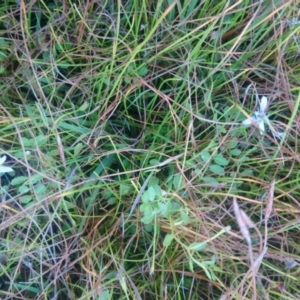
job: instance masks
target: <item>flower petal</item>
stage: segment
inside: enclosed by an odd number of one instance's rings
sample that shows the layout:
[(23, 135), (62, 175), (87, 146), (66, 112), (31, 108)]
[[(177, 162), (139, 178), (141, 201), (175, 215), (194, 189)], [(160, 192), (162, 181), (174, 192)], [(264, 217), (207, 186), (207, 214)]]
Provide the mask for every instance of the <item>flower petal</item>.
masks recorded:
[(264, 122), (261, 120), (258, 122), (258, 124), (260, 131), (260, 133), (262, 136), (265, 130)]
[(6, 155), (5, 155), (1, 157), (0, 160), (0, 165), (2, 165), (6, 160)]
[(250, 119), (245, 119), (243, 122), (242, 120), (242, 124), (247, 126), (253, 124), (253, 119), (252, 118)]
[(14, 170), (10, 167), (4, 166), (0, 166), (0, 173), (14, 172), (12, 171)]
[(260, 107), (260, 112), (265, 112), (265, 111), (267, 107), (268, 101), (267, 97), (263, 96), (262, 98), (261, 96)]

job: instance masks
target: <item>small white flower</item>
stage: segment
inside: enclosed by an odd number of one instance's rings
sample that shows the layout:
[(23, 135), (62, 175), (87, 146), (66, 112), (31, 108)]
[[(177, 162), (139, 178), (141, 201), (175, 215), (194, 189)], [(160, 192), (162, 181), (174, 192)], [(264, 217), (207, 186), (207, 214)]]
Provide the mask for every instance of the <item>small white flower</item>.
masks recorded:
[(256, 101), (259, 102), (259, 110), (255, 111), (253, 115), (249, 118), (243, 121), (242, 124), (247, 126), (255, 124), (259, 129), (260, 130), (260, 134), (263, 135), (265, 131), (265, 123), (267, 124), (271, 131), (274, 137), (275, 137), (279, 139), (283, 138), (284, 133), (277, 130), (275, 128), (271, 123), (267, 115), (266, 114), (267, 107), (268, 105), (268, 101), (267, 97), (263, 96), (260, 100), (256, 94)]
[(141, 24), (140, 27), (140, 31), (142, 31), (146, 29), (147, 25), (148, 24)]
[(287, 23), (289, 27), (293, 27), (294, 26), (300, 24), (300, 22), (299, 18), (295, 17), (294, 18), (287, 20)]
[(256, 124), (259, 128), (261, 136), (264, 132), (265, 131), (265, 127), (264, 123), (266, 123), (270, 126), (270, 122), (266, 114), (265, 113), (267, 107), (268, 101), (267, 97), (263, 96), (260, 101), (259, 106), (259, 110), (254, 112), (250, 119), (247, 119), (242, 122), (242, 124), (248, 126), (254, 124)]
[(3, 166), (3, 164), (6, 160), (6, 156), (5, 155), (1, 157), (0, 158), (0, 173), (14, 172), (13, 171), (13, 169), (11, 167)]

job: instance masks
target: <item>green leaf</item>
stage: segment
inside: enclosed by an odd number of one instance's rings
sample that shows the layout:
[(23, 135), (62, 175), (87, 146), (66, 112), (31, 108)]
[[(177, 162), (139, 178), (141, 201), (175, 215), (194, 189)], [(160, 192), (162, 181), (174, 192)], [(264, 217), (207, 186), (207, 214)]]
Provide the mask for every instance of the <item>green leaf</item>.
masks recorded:
[(220, 132), (225, 134), (226, 132), (227, 134), (227, 131), (224, 125), (218, 125), (218, 129)]
[(202, 179), (204, 183), (208, 183), (213, 185), (217, 185), (218, 183), (218, 182), (215, 178), (211, 177), (203, 177)]
[(154, 231), (153, 230), (153, 225), (149, 224), (144, 226), (145, 230), (145, 231), (150, 232)]
[[(101, 292), (101, 293), (97, 298), (97, 300), (106, 300), (111, 299), (110, 295), (110, 291), (109, 290), (105, 290)], [(74, 298), (75, 300), (75, 297)]]
[(180, 174), (176, 174), (173, 178), (173, 186), (175, 190), (180, 190), (183, 186), (184, 188), (184, 183), (182, 177), (182, 175)]
[(120, 184), (120, 194), (121, 196), (125, 196), (126, 195), (130, 192), (131, 188), (129, 185), (124, 184)]
[(167, 234), (164, 239), (163, 244), (163, 246), (167, 247), (170, 246), (171, 243), (174, 238), (175, 237), (171, 234)]
[(247, 169), (243, 171), (242, 174), (244, 175), (248, 175), (253, 176), (253, 170), (249, 169)]
[(227, 166), (229, 163), (229, 161), (225, 158), (224, 157), (222, 154), (216, 154), (214, 158), (215, 163), (221, 166)]
[(236, 148), (238, 143), (237, 140), (233, 140), (231, 141), (227, 144), (227, 148), (230, 149)]
[(149, 202), (150, 200), (151, 202), (154, 201), (156, 194), (155, 190), (153, 186), (150, 186), (146, 192), (148, 195)]
[(24, 195), (26, 196), (21, 196), (19, 199), (19, 201), (23, 204), (27, 204), (32, 200), (32, 196), (30, 195)]
[(151, 166), (154, 166), (159, 164), (161, 162), (159, 160), (155, 159), (151, 159), (149, 162)]
[(46, 190), (46, 186), (44, 185), (37, 185), (39, 186), (35, 186), (35, 193), (38, 194), (44, 194)]
[(180, 210), (180, 214), (182, 221), (186, 224), (190, 222), (190, 219), (187, 213), (182, 210)]
[(167, 218), (170, 213), (172, 206), (171, 208), (171, 204), (169, 200), (168, 202), (165, 203), (159, 202), (158, 205), (159, 208), (162, 216), (166, 218)]
[[(152, 222), (155, 216), (155, 214), (152, 209), (152, 206), (151, 205), (147, 205), (145, 208), (144, 215), (141, 220), (144, 224), (148, 224)], [(143, 205), (142, 203), (141, 207)]]
[(0, 49), (0, 61), (4, 61), (7, 57), (7, 52), (5, 51), (1, 51)]
[(34, 144), (34, 140), (32, 139), (28, 139), (24, 137), (22, 137), (22, 142), (24, 146), (24, 147), (29, 148), (27, 147), (32, 147)]
[(207, 247), (207, 243), (205, 242), (201, 242), (203, 243), (193, 243), (189, 245), (189, 249), (191, 250), (198, 251), (202, 251)]
[(237, 149), (233, 149), (229, 151), (230, 155), (235, 156), (239, 156), (241, 154), (241, 150)]
[(86, 100), (79, 108), (78, 110), (81, 111), (85, 112), (88, 107), (89, 107), (89, 104)]
[(43, 135), (40, 135), (36, 137), (37, 145), (40, 146), (44, 145), (46, 143), (48, 139), (47, 137)]
[(83, 145), (81, 142), (77, 144), (74, 149), (74, 156), (76, 156), (77, 157), (80, 153), (83, 147)]
[(26, 186), (23, 185), (18, 188), (19, 193), (24, 194), (22, 193), (26, 193), (31, 190), (30, 189), (28, 186)]
[(225, 172), (224, 168), (219, 165), (210, 165), (209, 168), (211, 171), (212, 172), (216, 174), (224, 174)]
[(158, 185), (159, 181), (159, 179), (157, 177), (153, 176), (152, 176), (149, 181), (148, 186), (151, 186)]
[(107, 202), (109, 205), (112, 205), (116, 203), (117, 201), (118, 200), (114, 197), (112, 197), (108, 199)]
[(11, 185), (14, 186), (19, 185), (25, 182), (28, 178), (29, 177), (21, 176), (17, 176), (19, 177), (15, 177), (11, 182)]
[(43, 176), (39, 174), (33, 174), (31, 177), (31, 182), (34, 184), (42, 180), (43, 178)]
[(206, 151), (202, 151), (200, 154), (201, 158), (204, 162), (207, 162), (210, 158), (211, 154), (210, 156), (210, 153)]
[(153, 187), (155, 191), (156, 197), (161, 198), (162, 196), (162, 192), (161, 187), (157, 184), (156, 184), (151, 187)]
[(6, 49), (10, 47), (9, 46), (5, 39), (1, 37), (0, 38), (0, 48), (4, 49), (2, 48)]
[(143, 66), (139, 68), (138, 71), (138, 75), (142, 77), (148, 74), (149, 71), (147, 67)]

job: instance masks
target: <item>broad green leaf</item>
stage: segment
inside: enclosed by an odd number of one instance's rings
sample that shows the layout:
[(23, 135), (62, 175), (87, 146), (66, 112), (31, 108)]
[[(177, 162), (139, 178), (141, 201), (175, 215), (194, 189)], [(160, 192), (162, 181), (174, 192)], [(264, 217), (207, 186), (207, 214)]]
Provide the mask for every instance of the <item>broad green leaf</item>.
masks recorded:
[(246, 175), (251, 175), (252, 177), (253, 173), (253, 170), (249, 169), (247, 169), (241, 172), (243, 173), (241, 174)]
[(215, 163), (221, 166), (227, 166), (229, 162), (222, 154), (216, 154), (214, 157), (214, 159)]
[(149, 206), (147, 210), (145, 210), (144, 215), (141, 220), (144, 224), (148, 224), (152, 222), (154, 218), (155, 214), (154, 213), (150, 207)]
[[(109, 290), (105, 290), (101, 292), (101, 293), (97, 298), (97, 300), (106, 300), (111, 299), (110, 295), (110, 291)], [(74, 298), (75, 300), (75, 297)]]
[(171, 209), (171, 205), (170, 201), (168, 201), (164, 203), (160, 202), (158, 204), (161, 214), (163, 217), (167, 218), (170, 213)]
[(24, 194), (22, 193), (26, 193), (31, 190), (30, 189), (28, 186), (26, 186), (23, 185), (18, 188), (19, 193)]
[(42, 180), (43, 178), (43, 176), (39, 174), (33, 174), (31, 177), (31, 182), (34, 184)]
[(149, 203), (150, 199), (149, 198), (149, 194), (147, 192), (147, 191), (143, 193), (141, 199), (142, 197), (142, 202), (146, 204)]
[(201, 242), (203, 243), (193, 243), (189, 245), (189, 249), (191, 250), (198, 251), (202, 251), (207, 247), (207, 243), (205, 242)]
[(27, 180), (28, 180), (28, 177), (22, 176), (17, 176), (19, 177), (15, 177), (11, 182), (12, 183), (10, 184), (14, 186), (19, 185), (23, 183)]
[(155, 159), (151, 159), (149, 162), (151, 166), (154, 166), (159, 164), (160, 163), (159, 160)]
[(185, 211), (181, 210), (180, 209), (180, 214), (182, 221), (186, 224), (190, 222), (191, 221), (188, 215)]
[(153, 187), (155, 191), (156, 197), (161, 198), (162, 196), (162, 192), (161, 187), (157, 184), (156, 184), (151, 187)]
[(227, 132), (227, 131), (224, 125), (219, 125), (218, 128), (219, 132), (226, 134)]
[(237, 140), (233, 140), (231, 141), (227, 144), (227, 148), (230, 149), (236, 148), (238, 143)]
[(0, 37), (0, 48), (4, 49), (2, 48), (6, 49), (4, 48), (9, 48), (9, 46), (5, 39), (2, 37)]
[(241, 162), (249, 161), (251, 159), (249, 157), (245, 156), (242, 157), (238, 160)]
[(210, 165), (209, 168), (211, 171), (212, 172), (216, 174), (223, 174), (225, 173), (224, 168), (219, 165)]
[(153, 186), (150, 186), (146, 192), (147, 194), (148, 192), (149, 201), (154, 201), (156, 194), (155, 190)]
[(79, 108), (78, 110), (81, 111), (85, 112), (89, 106), (89, 104), (86, 100)]
[(32, 202), (32, 196), (30, 195), (24, 195), (26, 196), (21, 196), (19, 199), (19, 201), (23, 204), (28, 204), (31, 200)]
[(151, 203), (143, 202), (140, 206), (140, 211), (145, 213), (151, 211), (152, 214), (152, 205)]
[(148, 74), (149, 71), (147, 67), (143, 66), (139, 68), (138, 71), (139, 76), (143, 76), (142, 77)]
[(158, 185), (159, 181), (159, 179), (157, 177), (153, 176), (152, 176), (149, 181), (148, 186), (151, 186)]
[(173, 178), (173, 186), (175, 190), (180, 190), (183, 186), (184, 188), (184, 184), (183, 179), (181, 174), (176, 174)]
[(204, 162), (207, 162), (210, 158), (211, 154), (210, 156), (210, 153), (206, 151), (202, 151), (200, 154), (201, 158)]
[(48, 140), (47, 136), (43, 135), (40, 135), (36, 137), (37, 145), (40, 146), (44, 145), (47, 141)]
[(195, 168), (194, 170), (194, 174), (197, 175), (201, 175), (203, 171), (204, 170), (198, 169), (200, 168)]
[(164, 239), (163, 244), (163, 246), (167, 247), (170, 246), (171, 243), (174, 238), (175, 237), (171, 234), (167, 234)]
[(239, 156), (241, 154), (241, 150), (237, 149), (233, 149), (229, 151), (230, 155), (235, 156)]
[(130, 192), (131, 188), (129, 185), (124, 184), (120, 184), (120, 195), (122, 196), (126, 195)]
[(153, 230), (153, 225), (149, 224), (144, 226), (145, 230), (145, 231), (150, 232), (154, 231)]
[(0, 61), (4, 61), (7, 57), (7, 52), (5, 51), (0, 50)]
[(203, 177), (202, 179), (204, 183), (209, 183), (210, 184), (217, 185), (218, 183), (218, 182), (215, 178), (211, 177)]
[(118, 200), (114, 197), (112, 197), (108, 199), (107, 202), (109, 205), (112, 205), (116, 203), (117, 201)]
[(33, 139), (28, 139), (24, 137), (22, 137), (22, 142), (25, 148), (32, 147), (34, 144), (35, 143)]
[(37, 186), (35, 186), (35, 193), (38, 194), (44, 194), (46, 190), (46, 186), (45, 185), (41, 185), (41, 184)]

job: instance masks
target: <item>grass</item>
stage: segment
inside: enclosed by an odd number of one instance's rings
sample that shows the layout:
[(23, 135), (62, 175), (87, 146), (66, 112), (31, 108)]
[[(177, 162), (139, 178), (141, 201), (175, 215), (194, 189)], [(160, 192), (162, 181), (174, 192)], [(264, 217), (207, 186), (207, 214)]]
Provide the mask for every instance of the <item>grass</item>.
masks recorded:
[[(1, 167), (0, 299), (300, 299), (299, 263), (300, 259), (299, 236), (300, 188), (299, 175), (300, 35), (299, 4), (295, 1), (193, 1), (81, 1), (4, 1), (0, 6), (0, 83), (1, 89), (0, 112), (0, 153), (7, 158)], [(246, 127), (241, 123), (259, 109), (255, 95), (268, 97), (267, 115), (271, 123), (261, 135), (256, 123)], [(273, 132), (281, 134), (282, 138), (276, 138)], [(4, 166), (14, 169), (8, 173)]]

